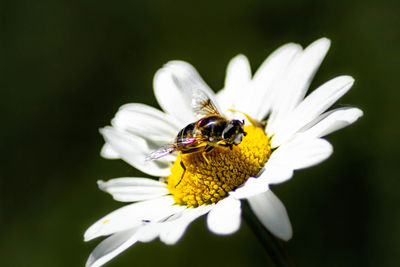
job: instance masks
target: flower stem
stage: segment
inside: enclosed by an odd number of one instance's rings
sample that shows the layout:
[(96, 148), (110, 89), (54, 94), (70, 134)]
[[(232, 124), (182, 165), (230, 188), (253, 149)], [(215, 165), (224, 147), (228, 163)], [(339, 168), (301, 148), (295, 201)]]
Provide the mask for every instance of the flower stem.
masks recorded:
[(243, 216), (246, 222), (253, 232), (256, 237), (263, 247), (269, 256), (272, 262), (278, 267), (290, 267), (294, 266), (293, 262), (291, 261), (282, 241), (278, 239), (274, 236), (262, 225), (254, 214), (253, 214), (247, 201), (242, 201), (243, 207)]

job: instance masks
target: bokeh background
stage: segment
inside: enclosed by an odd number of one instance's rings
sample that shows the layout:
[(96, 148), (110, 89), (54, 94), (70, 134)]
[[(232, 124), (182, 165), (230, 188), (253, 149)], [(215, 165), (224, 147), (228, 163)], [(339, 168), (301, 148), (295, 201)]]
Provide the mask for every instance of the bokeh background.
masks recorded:
[[(400, 215), (399, 138), (400, 90), (398, 85), (400, 65), (400, 2), (363, 0), (347, 1), (312, 0), (250, 1), (124, 1), (16, 0), (1, 3), (0, 56), (1, 79), (0, 182), (0, 266), (83, 266), (87, 256), (100, 240), (84, 243), (82, 235), (88, 226), (105, 214), (123, 205), (97, 189), (96, 180), (125, 176), (143, 175), (124, 162), (101, 159), (99, 153), (103, 141), (97, 129), (108, 124), (120, 105), (130, 102), (139, 102), (158, 107), (152, 91), (153, 73), (167, 61), (177, 59), (185, 60), (193, 64), (213, 89), (222, 88), (227, 62), (238, 53), (248, 55), (254, 72), (272, 50), (287, 42), (296, 42), (305, 46), (324, 35), (332, 40), (332, 46), (311, 87), (316, 87), (331, 78), (341, 74), (350, 74), (357, 80), (353, 88), (337, 105), (354, 105), (364, 110), (365, 116), (354, 125), (328, 137), (336, 149), (329, 160), (316, 167), (298, 172), (292, 181), (272, 188), (286, 205), (294, 228), (294, 238), (285, 245), (296, 266), (400, 266)], [(110, 266), (265, 266), (269, 259), (247, 225), (243, 223), (239, 232), (231, 236), (223, 237), (210, 234), (203, 218), (192, 224), (183, 239), (176, 246), (167, 246), (158, 241), (136, 245), (111, 262)]]

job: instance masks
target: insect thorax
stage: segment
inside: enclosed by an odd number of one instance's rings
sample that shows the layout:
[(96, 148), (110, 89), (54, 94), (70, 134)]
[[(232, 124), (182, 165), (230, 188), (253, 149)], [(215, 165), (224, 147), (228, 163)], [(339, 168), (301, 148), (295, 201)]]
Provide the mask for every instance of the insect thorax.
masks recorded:
[(201, 135), (209, 139), (209, 141), (214, 142), (222, 140), (222, 134), (228, 123), (228, 121), (224, 118), (220, 116), (209, 116), (199, 121), (197, 125), (198, 130), (201, 132)]

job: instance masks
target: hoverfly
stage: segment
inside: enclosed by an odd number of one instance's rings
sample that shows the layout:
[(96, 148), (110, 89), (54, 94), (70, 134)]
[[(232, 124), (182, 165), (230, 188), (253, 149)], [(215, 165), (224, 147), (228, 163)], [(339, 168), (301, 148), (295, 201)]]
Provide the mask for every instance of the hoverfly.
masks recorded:
[[(220, 114), (216, 107), (209, 97), (201, 90), (192, 90), (192, 107), (194, 112), (200, 119), (187, 125), (187, 126), (180, 130), (173, 142), (154, 151), (145, 160), (155, 160), (165, 156), (174, 152), (181, 152), (182, 154), (197, 153), (201, 152), (207, 163), (208, 161), (205, 154), (211, 151), (218, 146), (232, 149), (234, 145), (239, 145), (246, 134), (243, 128), (244, 126), (244, 120), (230, 119)], [(186, 168), (181, 159), (181, 165), (184, 170), (182, 176), (183, 178)]]

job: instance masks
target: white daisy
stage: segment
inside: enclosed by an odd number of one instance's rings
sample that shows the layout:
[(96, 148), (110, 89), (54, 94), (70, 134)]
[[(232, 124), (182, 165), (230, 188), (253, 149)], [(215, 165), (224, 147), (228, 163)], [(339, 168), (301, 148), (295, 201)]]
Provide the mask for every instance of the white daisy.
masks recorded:
[[(143, 172), (156, 177), (163, 177), (158, 181), (146, 178), (121, 178), (98, 182), (100, 189), (110, 193), (116, 201), (134, 202), (110, 213), (91, 226), (84, 234), (85, 242), (100, 236), (110, 236), (99, 244), (90, 255), (86, 266), (101, 266), (137, 242), (148, 242), (158, 237), (166, 244), (175, 244), (183, 235), (189, 224), (200, 216), (207, 214), (207, 226), (213, 233), (225, 235), (233, 233), (239, 229), (241, 221), (241, 199), (247, 199), (253, 212), (267, 229), (278, 238), (288, 241), (292, 235), (292, 229), (285, 207), (269, 188), (269, 185), (285, 182), (292, 177), (294, 171), (315, 165), (328, 158), (332, 152), (332, 145), (322, 137), (355, 122), (363, 114), (359, 108), (347, 107), (326, 111), (351, 88), (354, 80), (349, 76), (339, 76), (325, 83), (306, 96), (308, 88), (314, 75), (330, 46), (330, 41), (323, 37), (303, 50), (299, 45), (291, 43), (283, 46), (270, 55), (252, 77), (248, 59), (242, 55), (233, 58), (228, 66), (224, 89), (214, 94), (191, 65), (181, 61), (171, 61), (157, 72), (154, 79), (154, 92), (163, 112), (143, 104), (129, 104), (120, 108), (112, 122), (112, 126), (100, 129), (106, 141), (101, 153), (105, 158), (122, 159)], [(178, 132), (187, 125), (197, 120), (192, 110), (191, 103), (185, 92), (191, 87), (204, 91), (225, 115), (232, 118), (242, 113), (230, 113), (227, 109), (235, 109), (259, 121), (267, 119), (265, 130), (247, 123), (245, 129), (247, 135), (242, 142), (232, 150), (218, 147), (207, 154), (208, 162), (198, 152), (183, 155), (171, 154), (154, 161), (145, 160), (152, 151), (174, 140)], [(179, 157), (187, 168), (184, 176)]]

